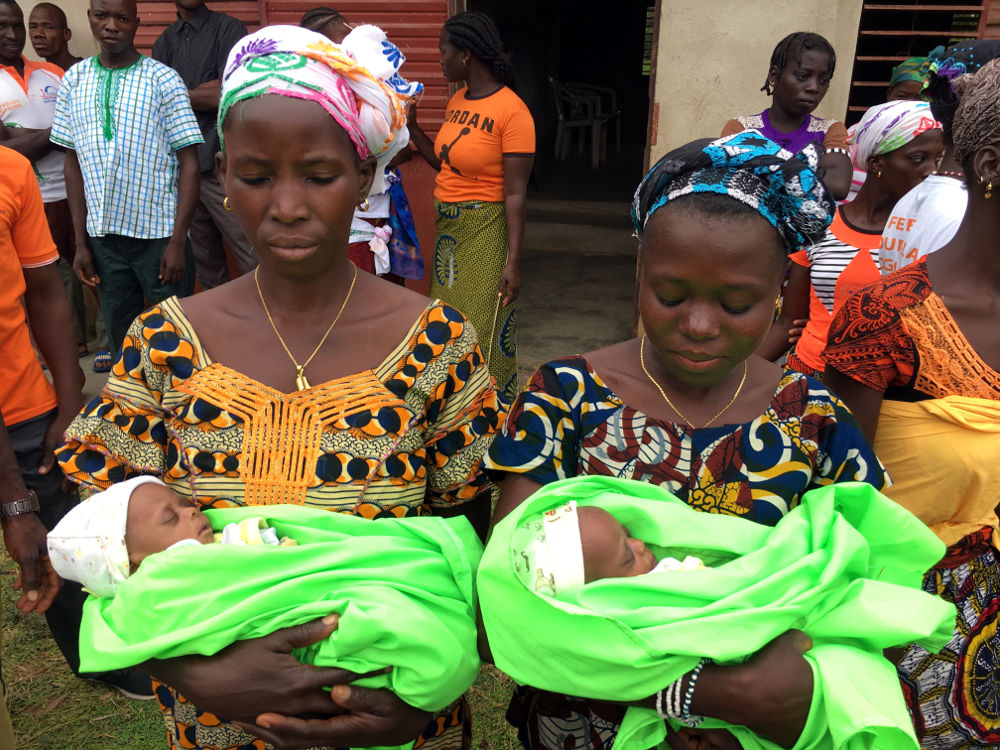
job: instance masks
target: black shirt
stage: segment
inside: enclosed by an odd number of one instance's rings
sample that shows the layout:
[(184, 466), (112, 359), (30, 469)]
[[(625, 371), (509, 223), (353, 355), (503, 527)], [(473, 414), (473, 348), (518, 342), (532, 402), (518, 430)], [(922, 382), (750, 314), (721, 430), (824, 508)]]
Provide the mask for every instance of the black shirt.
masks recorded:
[[(226, 14), (212, 11), (202, 4), (188, 20), (178, 19), (163, 32), (153, 45), (152, 57), (176, 70), (189, 90), (203, 83), (217, 79), (221, 79), (229, 51), (247, 32), (246, 26), (239, 20)], [(195, 114), (204, 138), (204, 144), (198, 146), (200, 171), (205, 172), (214, 169), (214, 155), (220, 149), (216, 126), (217, 112), (196, 111)]]

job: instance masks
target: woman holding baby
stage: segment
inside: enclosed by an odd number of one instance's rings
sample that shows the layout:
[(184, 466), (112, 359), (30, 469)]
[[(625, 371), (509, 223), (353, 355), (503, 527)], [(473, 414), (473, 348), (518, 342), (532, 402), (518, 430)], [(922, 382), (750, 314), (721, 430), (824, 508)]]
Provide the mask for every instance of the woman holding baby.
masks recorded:
[[(605, 475), (660, 485), (698, 510), (737, 516), (772, 527), (810, 489), (841, 481), (863, 481), (882, 489), (887, 480), (883, 470), (844, 403), (812, 377), (784, 370), (753, 354), (771, 325), (788, 254), (819, 240), (833, 217), (834, 202), (816, 174), (819, 153), (813, 145), (793, 156), (757, 133), (743, 133), (718, 141), (698, 141), (670, 152), (656, 164), (637, 191), (631, 213), (640, 242), (639, 308), (645, 335), (607, 348), (550, 362), (539, 370), (514, 405), (485, 462), (504, 483), (493, 520), (502, 519), (542, 485), (575, 475)], [(786, 634), (740, 667), (705, 666), (692, 695), (691, 712), (744, 726), (788, 748), (806, 724), (813, 676), (801, 655), (809, 641), (800, 634)], [(609, 749), (614, 741), (626, 708), (528, 689), (518, 689), (508, 713), (528, 750)], [(725, 732), (672, 737), (679, 747), (729, 743)]]
[[(202, 508), (294, 503), (372, 518), (469, 512), (489, 485), (479, 466), (503, 413), (473, 331), (459, 311), (357, 270), (347, 256), (353, 209), (383, 189), (384, 166), (408, 141), (404, 108), (406, 84), (396, 73), (403, 56), (374, 26), (356, 28), (340, 46), (305, 28), (274, 26), (245, 38), (230, 54), (222, 85), (219, 121), (223, 152), (217, 157), (230, 208), (238, 218), (260, 259), (258, 271), (184, 301), (172, 298), (142, 314), (131, 326), (106, 387), (73, 423), (58, 457), (68, 477), (98, 490), (138, 474), (154, 474)], [(436, 716), (412, 708), (390, 692), (347, 685), (355, 676), (340, 670), (301, 666), (288, 652), (328, 636), (332, 628), (318, 623), (240, 644), (211, 659), (192, 658), (147, 665), (166, 682), (157, 687), (171, 748), (263, 747), (263, 743), (229, 720), (239, 720), (257, 736), (298, 746), (394, 744), (422, 736), (425, 747), (461, 746), (468, 729), (465, 704), (460, 700)]]

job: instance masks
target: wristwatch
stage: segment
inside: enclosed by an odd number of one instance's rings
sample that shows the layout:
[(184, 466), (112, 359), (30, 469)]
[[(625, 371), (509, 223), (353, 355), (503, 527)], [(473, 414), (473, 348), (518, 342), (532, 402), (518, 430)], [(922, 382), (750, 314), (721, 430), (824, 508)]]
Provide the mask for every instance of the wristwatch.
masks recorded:
[(31, 512), (36, 512), (40, 510), (40, 506), (35, 491), (31, 490), (27, 497), (16, 501), (0, 504), (0, 519), (8, 518)]

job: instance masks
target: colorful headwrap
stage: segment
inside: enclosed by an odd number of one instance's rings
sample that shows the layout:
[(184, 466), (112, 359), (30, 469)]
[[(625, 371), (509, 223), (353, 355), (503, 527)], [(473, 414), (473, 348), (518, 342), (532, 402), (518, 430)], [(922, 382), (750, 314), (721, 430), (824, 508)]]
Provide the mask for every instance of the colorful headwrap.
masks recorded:
[(963, 75), (975, 72), (992, 59), (1000, 57), (1000, 40), (971, 40), (953, 45), (946, 49), (940, 46), (931, 51), (928, 56), (928, 73), (946, 79), (951, 82)]
[(953, 136), (955, 157), (961, 163), (978, 149), (998, 140), (998, 131), (1000, 131), (1000, 60), (994, 59), (985, 65), (977, 72), (964, 78), (962, 82), (960, 94), (961, 99), (953, 122)]
[(409, 137), (403, 105), (407, 100), (420, 94), (423, 85), (402, 79), (398, 72), (405, 59), (400, 50), (388, 40), (381, 29), (368, 25), (356, 27), (338, 46), (319, 33), (299, 27), (278, 25), (266, 27), (242, 39), (230, 52), (223, 76), (218, 125), (223, 152), (225, 148), (222, 126), (228, 112), (237, 102), (267, 94), (273, 94), (314, 101), (321, 105), (348, 134), (360, 158), (376, 157), (378, 165), (370, 194), (378, 194), (387, 189), (385, 167), (393, 157), (409, 143)]
[(660, 159), (639, 185), (633, 200), (631, 215), (638, 237), (642, 236), (649, 218), (668, 202), (687, 195), (702, 193), (726, 195), (758, 211), (779, 233), (789, 253), (821, 240), (834, 215), (835, 203), (817, 173), (821, 147), (814, 143), (794, 155), (755, 131), (745, 131), (735, 135), (716, 140), (702, 139), (673, 150)]
[(929, 63), (927, 57), (911, 57), (893, 68), (891, 74), (889, 88), (892, 88), (903, 82), (910, 81), (925, 82), (928, 72)]
[(940, 129), (942, 124), (933, 117), (929, 102), (901, 101), (897, 100), (880, 104), (870, 108), (855, 127), (849, 137), (850, 156), (855, 169), (868, 170), (867, 162), (872, 157), (888, 153), (905, 145), (921, 134), (933, 129)]
[(133, 491), (142, 484), (151, 483), (164, 484), (160, 479), (150, 476), (139, 476), (113, 485), (71, 509), (47, 535), (47, 546), (53, 568), (64, 579), (80, 582), (86, 590), (98, 597), (113, 597), (120, 584), (129, 577), (130, 567), (125, 538), (128, 504)]

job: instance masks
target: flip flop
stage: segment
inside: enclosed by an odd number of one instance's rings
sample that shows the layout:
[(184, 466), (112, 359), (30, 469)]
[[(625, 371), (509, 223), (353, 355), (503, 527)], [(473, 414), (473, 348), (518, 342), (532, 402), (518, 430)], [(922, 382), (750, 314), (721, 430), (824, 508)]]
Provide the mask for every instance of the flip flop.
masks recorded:
[(96, 352), (92, 370), (96, 373), (104, 373), (109, 372), (112, 368), (113, 361), (109, 350), (105, 349), (101, 349)]
[(78, 354), (78, 358), (83, 358), (89, 355), (89, 350), (85, 344), (78, 344), (77, 348)]

